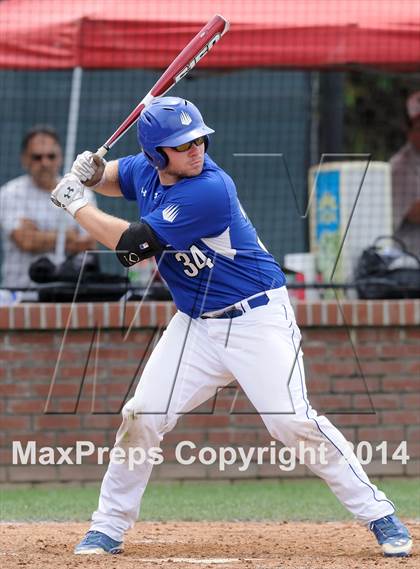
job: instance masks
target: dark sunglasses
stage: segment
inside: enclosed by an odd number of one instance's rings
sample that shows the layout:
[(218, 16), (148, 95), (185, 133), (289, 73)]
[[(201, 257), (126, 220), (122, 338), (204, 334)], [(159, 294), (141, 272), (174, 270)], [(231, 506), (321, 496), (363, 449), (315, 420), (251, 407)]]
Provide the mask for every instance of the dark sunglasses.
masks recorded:
[(31, 160), (34, 161), (40, 162), (44, 158), (46, 158), (51, 161), (55, 160), (57, 158), (57, 154), (55, 153), (50, 153), (42, 154), (34, 153), (30, 155)]
[(205, 142), (205, 136), (201, 136), (193, 140), (179, 145), (174, 147), (170, 147), (177, 152), (184, 152), (188, 150), (192, 147), (193, 144), (197, 146), (199, 146)]

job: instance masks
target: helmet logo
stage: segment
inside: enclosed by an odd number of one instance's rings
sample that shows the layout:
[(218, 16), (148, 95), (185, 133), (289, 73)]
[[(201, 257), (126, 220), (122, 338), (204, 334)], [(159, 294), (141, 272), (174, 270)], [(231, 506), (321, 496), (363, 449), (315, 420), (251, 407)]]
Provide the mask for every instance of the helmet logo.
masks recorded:
[(192, 123), (192, 119), (188, 113), (184, 111), (183, 110), (180, 114), (180, 119), (182, 124), (186, 126), (187, 126)]

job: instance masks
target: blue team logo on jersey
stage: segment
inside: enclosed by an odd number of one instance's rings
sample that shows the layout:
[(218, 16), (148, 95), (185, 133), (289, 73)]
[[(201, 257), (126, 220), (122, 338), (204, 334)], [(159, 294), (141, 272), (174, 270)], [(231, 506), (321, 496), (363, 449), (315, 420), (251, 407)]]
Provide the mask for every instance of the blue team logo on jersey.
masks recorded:
[(176, 218), (180, 210), (180, 206), (178, 205), (168, 205), (162, 212), (162, 216), (164, 220), (169, 222), (172, 223)]

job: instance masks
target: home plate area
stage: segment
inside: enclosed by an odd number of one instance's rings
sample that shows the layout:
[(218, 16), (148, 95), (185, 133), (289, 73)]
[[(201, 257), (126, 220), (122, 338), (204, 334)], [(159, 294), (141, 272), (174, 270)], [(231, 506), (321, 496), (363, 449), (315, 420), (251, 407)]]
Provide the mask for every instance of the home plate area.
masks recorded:
[(383, 565), (390, 569), (404, 565), (404, 569), (413, 569), (419, 566), (420, 521), (409, 521), (408, 525), (413, 536), (414, 546), (413, 555), (407, 559), (384, 559), (373, 535), (365, 528), (354, 522), (329, 522), (319, 523), (297, 522), (276, 523), (268, 522), (139, 522), (126, 538), (124, 554), (118, 555), (74, 556), (73, 549), (89, 527), (87, 523), (3, 523), (0, 527), (0, 566), (12, 569), (53, 567), (57, 569), (91, 567), (105, 569), (130, 569), (167, 568), (178, 569), (192, 567), (206, 568), (259, 569), (362, 569), (377, 568)]

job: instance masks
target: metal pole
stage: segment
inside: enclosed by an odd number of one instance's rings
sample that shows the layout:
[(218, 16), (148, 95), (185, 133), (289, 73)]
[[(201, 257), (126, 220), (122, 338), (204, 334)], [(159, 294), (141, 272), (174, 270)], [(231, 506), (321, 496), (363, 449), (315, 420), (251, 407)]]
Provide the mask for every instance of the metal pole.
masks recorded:
[[(76, 146), (78, 126), (83, 69), (79, 66), (73, 69), (71, 87), (66, 139), (64, 155), (64, 173), (67, 173), (70, 169), (74, 159)], [(58, 229), (57, 236), (55, 254), (55, 260), (56, 264), (62, 263), (65, 258), (65, 238), (67, 226), (67, 217)]]

